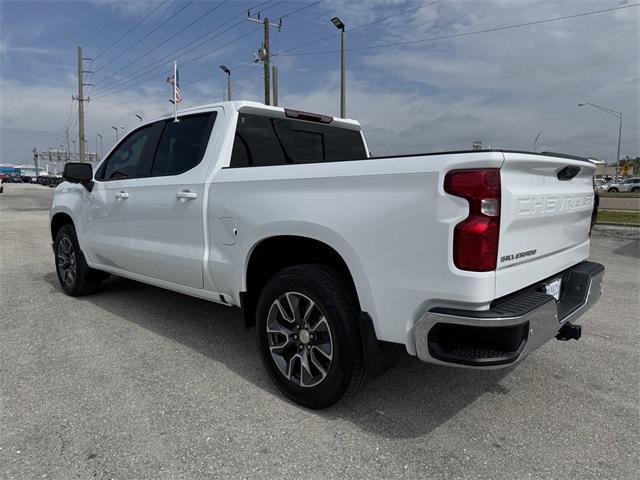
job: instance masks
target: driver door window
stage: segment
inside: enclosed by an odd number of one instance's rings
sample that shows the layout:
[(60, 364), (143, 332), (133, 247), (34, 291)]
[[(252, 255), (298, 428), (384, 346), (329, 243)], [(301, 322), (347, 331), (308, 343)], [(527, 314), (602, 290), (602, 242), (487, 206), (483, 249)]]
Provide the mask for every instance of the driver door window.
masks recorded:
[(96, 179), (106, 181), (140, 177), (148, 174), (148, 168), (149, 164), (148, 160), (153, 131), (153, 125), (148, 126), (134, 132), (115, 149), (106, 161), (96, 176)]

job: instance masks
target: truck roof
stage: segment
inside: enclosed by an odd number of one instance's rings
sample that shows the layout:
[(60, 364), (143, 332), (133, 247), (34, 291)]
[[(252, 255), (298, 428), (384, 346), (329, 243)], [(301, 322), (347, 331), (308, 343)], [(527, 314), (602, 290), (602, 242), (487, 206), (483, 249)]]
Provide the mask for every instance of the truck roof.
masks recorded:
[[(268, 106), (262, 103), (254, 101), (238, 100), (228, 101), (206, 104), (193, 107), (187, 109), (179, 110), (180, 115), (191, 113), (211, 111), (214, 107), (231, 108), (239, 112), (267, 115), (282, 118), (287, 118), (284, 107)], [(328, 116), (332, 117), (331, 126), (361, 131), (361, 126), (357, 120), (339, 118)], [(172, 117), (174, 113), (167, 113), (156, 118), (147, 123)], [(324, 116), (328, 115), (319, 113), (314, 113), (311, 115)], [(292, 110), (288, 108), (285, 110)]]

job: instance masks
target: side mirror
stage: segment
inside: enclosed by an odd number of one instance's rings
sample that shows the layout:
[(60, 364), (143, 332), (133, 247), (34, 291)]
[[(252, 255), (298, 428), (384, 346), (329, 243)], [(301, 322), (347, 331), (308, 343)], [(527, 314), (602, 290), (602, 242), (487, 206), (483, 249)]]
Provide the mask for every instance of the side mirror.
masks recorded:
[(91, 164), (78, 162), (69, 162), (64, 165), (63, 178), (72, 183), (80, 183), (90, 192), (93, 187), (93, 170)]

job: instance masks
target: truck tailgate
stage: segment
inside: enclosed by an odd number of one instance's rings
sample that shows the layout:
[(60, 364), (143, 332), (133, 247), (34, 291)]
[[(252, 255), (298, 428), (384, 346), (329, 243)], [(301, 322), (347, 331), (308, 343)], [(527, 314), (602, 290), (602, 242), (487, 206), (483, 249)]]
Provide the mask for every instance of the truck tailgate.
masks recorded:
[(501, 204), (500, 235), (496, 276), (496, 297), (500, 297), (551, 276), (589, 257), (589, 236), (594, 197), (592, 178), (595, 166), (587, 161), (544, 155), (505, 152), (505, 161), (501, 169)]

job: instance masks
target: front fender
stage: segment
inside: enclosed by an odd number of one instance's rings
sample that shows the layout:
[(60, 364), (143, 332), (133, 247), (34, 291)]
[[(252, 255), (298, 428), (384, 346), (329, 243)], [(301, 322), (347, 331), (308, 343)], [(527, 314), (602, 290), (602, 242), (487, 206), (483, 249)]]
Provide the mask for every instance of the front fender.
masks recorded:
[(81, 249), (84, 249), (82, 230), (82, 226), (80, 220), (85, 189), (81, 185), (64, 182), (56, 187), (51, 208), (49, 212), (49, 222), (50, 226), (55, 215), (62, 213), (68, 215), (72, 220), (77, 233), (78, 241)]

